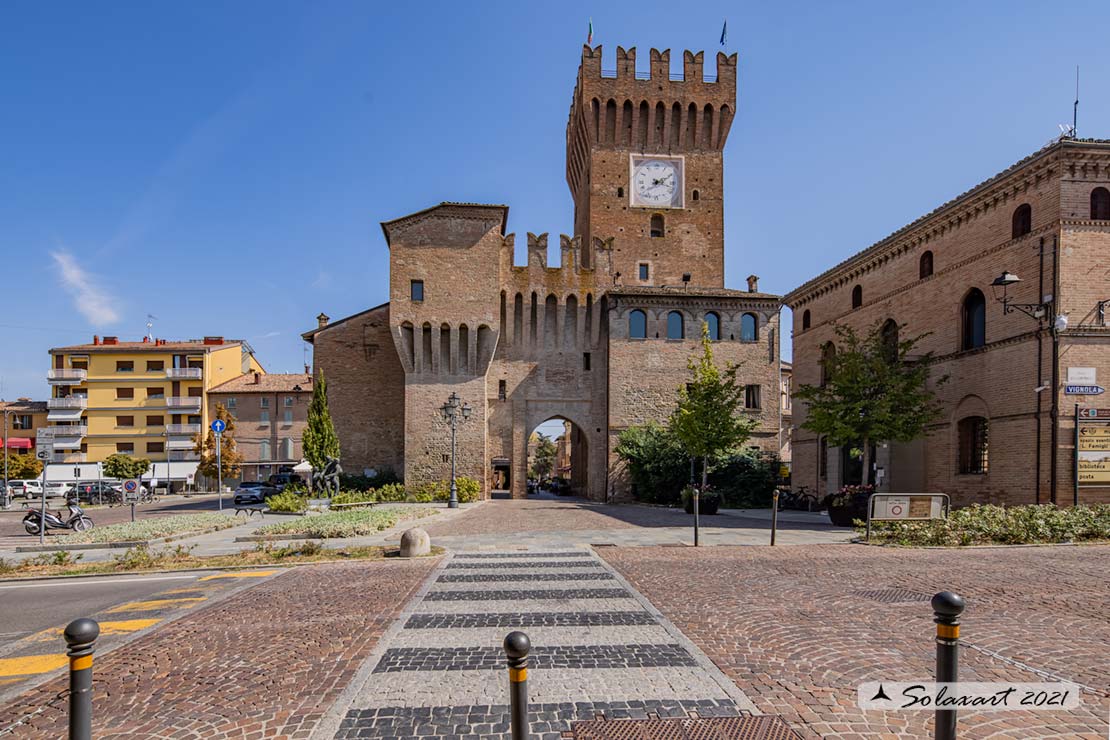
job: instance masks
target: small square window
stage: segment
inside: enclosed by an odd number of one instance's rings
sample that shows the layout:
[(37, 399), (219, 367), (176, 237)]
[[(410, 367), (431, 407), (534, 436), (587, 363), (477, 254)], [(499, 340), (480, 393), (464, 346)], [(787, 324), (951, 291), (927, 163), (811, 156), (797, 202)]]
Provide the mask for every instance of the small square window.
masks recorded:
[(283, 425), (293, 425), (293, 411), (290, 409), (285, 409), (283, 415)]
[(146, 368), (148, 372), (160, 372), (164, 370), (164, 361), (158, 360), (148, 360), (146, 363)]
[(124, 399), (134, 399), (134, 388), (116, 388), (116, 398), (121, 400)]
[(265, 410), (261, 410), (259, 418), (259, 423), (263, 425), (268, 425), (270, 421), (269, 411)]
[(164, 399), (164, 387), (147, 387), (147, 398), (152, 399)]
[(583, 354), (583, 371), (591, 371), (591, 353), (587, 352)]
[(149, 453), (161, 453), (165, 451), (165, 442), (147, 442), (146, 447), (146, 451)]
[(639, 280), (644, 281), (649, 280), (650, 272), (650, 268), (649, 264), (645, 263), (640, 263), (638, 267)]
[(410, 283), (410, 297), (413, 302), (422, 302), (424, 299), (424, 280), (412, 280)]
[(269, 397), (261, 397), (260, 400), (260, 408), (269, 408), (270, 404), (270, 400)]
[(294, 404), (294, 398), (288, 396), (284, 398), (284, 406), (287, 407), (292, 407)]
[(237, 401), (236, 397), (230, 397), (226, 399), (225, 408), (229, 409), (236, 409), (237, 405)]
[(134, 361), (116, 361), (116, 372), (134, 372)]

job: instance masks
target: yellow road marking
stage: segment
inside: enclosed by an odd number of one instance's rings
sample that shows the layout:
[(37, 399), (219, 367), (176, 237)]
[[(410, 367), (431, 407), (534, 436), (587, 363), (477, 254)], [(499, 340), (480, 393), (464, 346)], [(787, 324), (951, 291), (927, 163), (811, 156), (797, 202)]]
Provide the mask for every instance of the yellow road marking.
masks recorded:
[(4, 677), (37, 674), (49, 672), (67, 666), (69, 661), (66, 655), (62, 654), (37, 655), (0, 659), (0, 677)]
[(250, 571), (227, 573), (215, 574), (197, 579), (203, 581), (226, 578), (239, 578), (262, 577), (271, 576), (278, 572), (277, 570), (269, 570), (267, 571)]
[(105, 613), (116, 613), (130, 611), (148, 611), (168, 607), (183, 607), (187, 608), (192, 606), (199, 602), (206, 600), (207, 597), (192, 597), (188, 598), (158, 599), (130, 602), (105, 611)]
[[(158, 617), (149, 619), (141, 619), (100, 622), (100, 636), (131, 633), (151, 626), (161, 621)], [(64, 628), (60, 627), (41, 631), (32, 636), (32, 641), (51, 641), (63, 638)]]
[(17, 683), (24, 679), (20, 677), (15, 677), (11, 678), (4, 678), (0, 679), (0, 686), (2, 686)]

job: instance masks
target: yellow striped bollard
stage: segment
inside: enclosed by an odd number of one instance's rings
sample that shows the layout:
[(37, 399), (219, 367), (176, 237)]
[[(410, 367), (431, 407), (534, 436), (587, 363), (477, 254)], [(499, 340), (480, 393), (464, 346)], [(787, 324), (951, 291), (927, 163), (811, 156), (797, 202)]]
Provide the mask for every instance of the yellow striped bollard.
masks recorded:
[(94, 645), (101, 629), (95, 620), (88, 618), (80, 618), (68, 624), (64, 631), (64, 638), (68, 647), (67, 652), (70, 662), (69, 740), (92, 740), (92, 676)]
[(511, 724), (511, 740), (526, 740), (529, 734), (527, 680), (528, 656), (531, 647), (530, 640), (526, 634), (520, 631), (512, 631), (505, 639), (503, 645), (507, 658), (510, 686)]

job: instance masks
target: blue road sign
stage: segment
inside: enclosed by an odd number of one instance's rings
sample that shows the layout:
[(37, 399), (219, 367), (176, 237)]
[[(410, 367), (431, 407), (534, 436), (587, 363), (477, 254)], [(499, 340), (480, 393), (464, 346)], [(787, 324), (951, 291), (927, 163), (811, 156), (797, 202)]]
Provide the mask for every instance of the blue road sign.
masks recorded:
[(1102, 387), (1097, 385), (1065, 385), (1065, 394), (1072, 395), (1101, 395), (1106, 390)]
[(211, 424), (211, 429), (217, 434), (221, 434), (226, 428), (225, 422), (219, 419), (215, 419)]

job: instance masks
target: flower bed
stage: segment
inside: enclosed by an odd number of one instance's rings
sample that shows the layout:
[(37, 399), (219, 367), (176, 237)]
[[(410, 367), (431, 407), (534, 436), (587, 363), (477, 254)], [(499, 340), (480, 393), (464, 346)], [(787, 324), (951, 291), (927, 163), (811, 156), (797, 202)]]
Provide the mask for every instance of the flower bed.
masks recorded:
[(196, 513), (146, 519), (94, 528), (85, 532), (70, 535), (64, 538), (64, 545), (144, 541), (168, 537), (173, 537), (223, 529), (234, 526), (238, 523), (234, 517), (216, 513)]
[(1003, 544), (1038, 544), (1110, 540), (1110, 504), (1066, 508), (1049, 505), (1027, 506), (974, 505), (952, 511), (948, 518), (921, 522), (872, 522), (872, 542), (908, 546), (957, 546)]
[(395, 526), (398, 522), (428, 516), (437, 512), (433, 509), (414, 509), (379, 508), (349, 511), (335, 512), (267, 525), (256, 530), (256, 535), (267, 536), (295, 535), (317, 538), (341, 538), (372, 534)]

